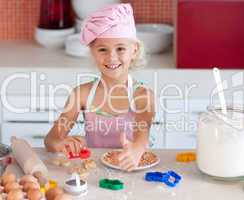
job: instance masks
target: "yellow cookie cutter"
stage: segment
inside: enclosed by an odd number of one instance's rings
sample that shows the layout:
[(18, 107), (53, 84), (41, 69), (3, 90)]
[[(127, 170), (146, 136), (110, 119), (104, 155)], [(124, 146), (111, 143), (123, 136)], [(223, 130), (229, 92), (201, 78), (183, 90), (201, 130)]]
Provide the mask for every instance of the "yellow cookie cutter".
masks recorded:
[(181, 162), (191, 162), (196, 160), (196, 154), (193, 152), (183, 152), (185, 153), (181, 153), (177, 154), (176, 159), (176, 161)]
[(41, 186), (40, 189), (41, 193), (44, 194), (46, 193), (46, 191), (52, 188), (54, 188), (58, 186), (57, 182), (53, 180), (49, 180), (48, 183), (45, 184), (45, 186)]

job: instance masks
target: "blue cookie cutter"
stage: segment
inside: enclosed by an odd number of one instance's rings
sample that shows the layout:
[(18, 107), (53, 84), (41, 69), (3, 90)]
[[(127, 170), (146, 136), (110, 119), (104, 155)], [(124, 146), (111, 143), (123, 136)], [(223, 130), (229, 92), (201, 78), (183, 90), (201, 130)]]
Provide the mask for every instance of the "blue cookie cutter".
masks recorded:
[(146, 172), (145, 179), (146, 181), (153, 182), (164, 182), (169, 179), (169, 175), (167, 173), (155, 172), (148, 172), (147, 174)]
[(171, 187), (175, 187), (180, 181), (182, 178), (182, 177), (175, 172), (173, 171), (169, 171), (167, 172), (169, 176), (169, 177), (164, 183), (169, 186)]
[(175, 187), (180, 181), (182, 179), (180, 175), (179, 175), (175, 172), (171, 170), (172, 171), (165, 172), (167, 173), (157, 172), (149, 172), (145, 174), (145, 180), (151, 182), (162, 182), (171, 187)]

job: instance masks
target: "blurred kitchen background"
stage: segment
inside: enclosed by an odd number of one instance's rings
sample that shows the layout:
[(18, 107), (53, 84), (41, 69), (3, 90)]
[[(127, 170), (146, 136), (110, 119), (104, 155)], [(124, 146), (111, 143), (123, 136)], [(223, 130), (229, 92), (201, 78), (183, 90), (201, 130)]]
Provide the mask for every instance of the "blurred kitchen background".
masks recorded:
[[(105, 0), (101, 1), (95, 0), (89, 2), (82, 0), (58, 0), (54, 1), (40, 0), (7, 0), (9, 1), (0, 0), (0, 41), (35, 40), (43, 46), (48, 47), (60, 46), (65, 44), (66, 53), (73, 56), (84, 56), (86, 51), (85, 48), (78, 44), (78, 35), (68, 38), (68, 36), (74, 33), (73, 27), (78, 34), (82, 26), (82, 21), (90, 12), (110, 3), (119, 3), (117, 2), (131, 3), (134, 10), (135, 19), (137, 26), (138, 38), (144, 42), (147, 53), (152, 54), (165, 52), (170, 49), (173, 50), (172, 57), (168, 56), (173, 65), (179, 68), (211, 68), (216, 65), (220, 68), (243, 69), (244, 63), (243, 54), (244, 56), (244, 26), (240, 26), (244, 17), (244, 1), (240, 0), (194, 1), (196, 0), (149, 0), (145, 1), (139, 0)], [(50, 24), (49, 14), (59, 18), (56, 24)], [(55, 29), (61, 31), (51, 31)], [(170, 48), (173, 44), (174, 48)]]
[[(35, 29), (39, 22), (40, 8), (41, 0), (6, 0), (0, 0), (0, 40), (34, 40), (34, 35)], [(129, 2), (133, 7), (134, 11), (135, 19), (137, 23), (164, 23), (173, 24), (173, 18), (172, 14), (173, 10), (173, 0), (128, 0), (123, 2)]]

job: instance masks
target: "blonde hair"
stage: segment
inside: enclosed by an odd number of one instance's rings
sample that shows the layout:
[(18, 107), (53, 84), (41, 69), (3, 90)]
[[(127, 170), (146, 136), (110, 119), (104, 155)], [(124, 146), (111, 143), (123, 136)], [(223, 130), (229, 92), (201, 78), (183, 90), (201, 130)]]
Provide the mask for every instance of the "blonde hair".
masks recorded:
[(141, 69), (139, 68), (145, 67), (146, 63), (147, 63), (145, 53), (144, 45), (142, 41), (141, 40), (137, 40), (138, 48), (137, 53), (135, 59), (134, 58), (131, 62), (130, 68), (128, 69), (132, 70)]

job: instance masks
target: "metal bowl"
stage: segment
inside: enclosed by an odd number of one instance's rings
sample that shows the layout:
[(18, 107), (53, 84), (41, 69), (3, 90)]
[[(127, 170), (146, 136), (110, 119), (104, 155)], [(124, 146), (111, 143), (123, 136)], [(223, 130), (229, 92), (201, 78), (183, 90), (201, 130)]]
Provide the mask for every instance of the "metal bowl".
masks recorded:
[(11, 154), (11, 147), (7, 145), (0, 143), (0, 174), (1, 176), (7, 166), (11, 161), (10, 152)]

